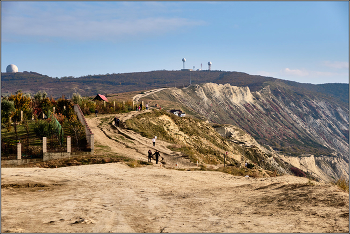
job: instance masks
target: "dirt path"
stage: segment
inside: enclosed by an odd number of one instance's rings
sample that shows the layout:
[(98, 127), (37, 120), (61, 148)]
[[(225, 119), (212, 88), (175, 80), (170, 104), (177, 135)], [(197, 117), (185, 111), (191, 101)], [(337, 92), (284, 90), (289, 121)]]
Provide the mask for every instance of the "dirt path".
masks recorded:
[(95, 144), (111, 148), (111, 151), (115, 152), (123, 156), (130, 157), (138, 160), (147, 161), (147, 153), (150, 148), (153, 153), (158, 149), (163, 159), (160, 163), (163, 167), (172, 168), (184, 168), (197, 167), (196, 164), (191, 163), (189, 160), (181, 156), (182, 153), (174, 152), (166, 147), (172, 144), (157, 139), (155, 148), (153, 146), (152, 139), (150, 139), (143, 137), (139, 134), (127, 129), (110, 124), (115, 116), (117, 116), (121, 121), (121, 125), (127, 120), (139, 114), (149, 111), (132, 111), (128, 113), (116, 115), (104, 115), (97, 117), (86, 118), (87, 122), (95, 136)]
[(2, 168), (2, 218), (2, 232), (94, 232), (98, 233), (119, 232), (251, 232), (348, 232), (349, 199), (348, 194), (341, 192), (336, 188), (325, 184), (309, 186), (308, 179), (289, 176), (255, 179), (228, 175), (219, 172), (199, 171), (181, 171), (151, 166), (131, 168), (121, 163), (78, 166), (51, 169), (35, 168)]
[(140, 98), (146, 97), (147, 96), (151, 94), (153, 94), (162, 90), (167, 89), (168, 88), (158, 88), (160, 89), (155, 89), (147, 91), (146, 91), (142, 94), (138, 94), (133, 97), (133, 101), (138, 102)]
[[(255, 179), (235, 176), (213, 171), (192, 171), (171, 169), (178, 155), (169, 153), (165, 142), (157, 141), (156, 146), (164, 157), (166, 164), (162, 167), (154, 164), (142, 167), (131, 168), (122, 163), (101, 164), (55, 168), (1, 168), (1, 232), (43, 232), (47, 233), (88, 232), (100, 233), (117, 232), (231, 232), (250, 233), (259, 232), (317, 232), (349, 232), (349, 195), (328, 184), (314, 182), (309, 184), (308, 179), (291, 176), (287, 176)], [(97, 146), (118, 154), (140, 160), (147, 161), (146, 153), (152, 146), (151, 140), (130, 131), (109, 125), (114, 115), (87, 118), (87, 122), (95, 135), (95, 142)], [(119, 116), (123, 121), (139, 113), (131, 112)], [(194, 166), (184, 159), (181, 168), (188, 168)]]

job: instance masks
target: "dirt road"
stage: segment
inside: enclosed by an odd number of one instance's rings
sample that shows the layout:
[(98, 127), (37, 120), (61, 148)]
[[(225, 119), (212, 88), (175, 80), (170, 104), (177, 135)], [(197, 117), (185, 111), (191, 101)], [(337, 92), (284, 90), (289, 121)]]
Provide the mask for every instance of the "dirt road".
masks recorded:
[[(167, 154), (165, 143), (159, 142), (157, 146), (168, 159), (167, 168), (155, 164), (142, 167), (131, 168), (123, 163), (115, 163), (53, 168), (2, 168), (1, 173), (1, 232), (60, 232), (92, 232), (96, 233), (119, 232), (253, 232), (349, 232), (349, 195), (328, 184), (314, 182), (310, 183), (308, 179), (291, 176), (264, 178), (245, 178), (212, 171), (187, 171), (191, 164), (182, 163), (183, 170), (171, 169), (174, 163), (169, 159), (177, 155)], [(120, 133), (118, 129), (109, 125), (107, 120), (103, 123), (103, 117), (86, 119), (95, 135), (96, 144), (118, 154), (145, 161), (147, 151), (152, 142), (132, 132)], [(123, 133), (136, 139), (123, 138)]]
[(163, 159), (161, 163), (163, 167), (172, 168), (178, 167), (179, 168), (197, 168), (196, 164), (192, 163), (187, 159), (181, 156), (181, 153), (171, 151), (167, 146), (171, 145), (170, 143), (157, 139), (155, 148), (153, 146), (152, 139), (150, 139), (143, 137), (139, 134), (129, 130), (119, 127), (118, 128), (110, 124), (114, 117), (116, 116), (120, 119), (122, 123), (138, 114), (147, 112), (149, 111), (133, 111), (131, 112), (117, 115), (104, 115), (99, 117), (86, 118), (89, 126), (94, 133), (95, 137), (95, 144), (109, 147), (111, 151), (118, 153), (120, 155), (143, 161), (147, 161), (147, 153), (149, 149), (154, 153), (157, 149)]
[(348, 232), (348, 195), (334, 187), (323, 184), (310, 186), (307, 179), (288, 176), (256, 179), (232, 176), (218, 172), (198, 171), (181, 171), (151, 166), (131, 168), (121, 163), (78, 166), (53, 169), (33, 168), (2, 168), (2, 232), (167, 232)]

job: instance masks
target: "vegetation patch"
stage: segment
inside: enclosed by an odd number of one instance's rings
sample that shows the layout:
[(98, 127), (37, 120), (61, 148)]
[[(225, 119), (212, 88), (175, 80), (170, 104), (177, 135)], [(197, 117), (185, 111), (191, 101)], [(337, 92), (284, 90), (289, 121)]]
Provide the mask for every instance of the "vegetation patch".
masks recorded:
[[(188, 117), (179, 117), (164, 110), (153, 110), (153, 111), (137, 115), (133, 118), (126, 121), (126, 127), (131, 130), (138, 132), (143, 136), (148, 138), (152, 138), (156, 135), (158, 139), (174, 144), (168, 148), (174, 151), (182, 152), (182, 156), (189, 158), (193, 162), (197, 161), (212, 164), (223, 163), (225, 151), (232, 152), (234, 151), (233, 147), (218, 133), (215, 130), (212, 126), (201, 120)], [(225, 162), (231, 163), (231, 158), (227, 158)]]
[(303, 171), (298, 168), (294, 167), (291, 167), (290, 169), (292, 173), (296, 176), (301, 177), (306, 177), (306, 175)]
[(146, 165), (153, 165), (152, 163), (148, 162), (146, 162), (138, 160), (131, 160), (125, 164), (132, 168), (145, 166)]
[(335, 185), (336, 185), (342, 190), (348, 193), (349, 193), (349, 180), (347, 180), (343, 177), (344, 178), (340, 178), (337, 182), (336, 180)]

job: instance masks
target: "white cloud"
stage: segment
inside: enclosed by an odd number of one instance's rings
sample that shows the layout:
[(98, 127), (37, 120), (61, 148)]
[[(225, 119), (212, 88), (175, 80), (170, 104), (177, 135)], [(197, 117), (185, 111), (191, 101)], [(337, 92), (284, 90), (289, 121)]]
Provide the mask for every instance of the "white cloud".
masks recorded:
[(287, 68), (286, 68), (281, 72), (284, 74), (288, 75), (301, 76), (305, 76), (309, 75), (309, 72), (304, 70), (300, 70), (296, 69), (294, 70)]
[(342, 69), (344, 68), (347, 69), (349, 68), (349, 63), (347, 62), (334, 61), (334, 62), (329, 61), (325, 61), (324, 60), (323, 65), (331, 68)]
[(256, 72), (257, 76), (258, 75), (269, 77), (273, 77), (277, 74), (274, 72), (260, 71)]
[(103, 40), (114, 40), (118, 38), (129, 38), (135, 36), (156, 35), (173, 32), (179, 29), (193, 27), (205, 24), (206, 22), (179, 17), (169, 16), (163, 13), (165, 12), (164, 6), (157, 4), (143, 4), (142, 6), (133, 4), (124, 3), (117, 6), (105, 3), (94, 3), (98, 5), (90, 5), (86, 3), (74, 3), (61, 7), (61, 5), (47, 4), (40, 5), (39, 3), (28, 5), (27, 11), (25, 11), (26, 7), (15, 8), (3, 15), (2, 26), (2, 36), (4, 41), (9, 41), (20, 38), (29, 37), (38, 37), (61, 38), (73, 40), (92, 40), (96, 39)]
[(280, 71), (280, 76), (297, 77), (301, 77), (310, 79), (327, 78), (329, 79), (340, 78), (348, 77), (349, 76), (349, 72), (336, 72), (322, 71), (302, 70), (296, 69), (294, 70), (287, 68), (284, 69)]

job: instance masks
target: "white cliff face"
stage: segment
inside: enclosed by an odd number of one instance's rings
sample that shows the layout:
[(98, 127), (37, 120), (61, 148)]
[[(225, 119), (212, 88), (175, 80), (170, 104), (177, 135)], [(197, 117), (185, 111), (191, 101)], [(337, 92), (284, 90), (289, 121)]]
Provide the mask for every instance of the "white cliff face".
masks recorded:
[(252, 103), (254, 102), (254, 98), (251, 92), (250, 91), (249, 87), (242, 87), (232, 86), (229, 84), (224, 84), (226, 85), (211, 83), (207, 83), (200, 86), (197, 89), (202, 91), (197, 93), (201, 93), (201, 94), (197, 96), (200, 97), (204, 94), (208, 94), (208, 96), (219, 101), (225, 101), (222, 99), (226, 99), (230, 101), (230, 103), (237, 105), (241, 105), (245, 103)]
[[(249, 87), (240, 87), (212, 83), (208, 83), (181, 89), (172, 89), (171, 91), (175, 99), (192, 110), (202, 115), (212, 122), (222, 124), (230, 124), (238, 126), (251, 135), (261, 144), (271, 145), (275, 149), (295, 153), (289, 156), (297, 156), (303, 153), (315, 154), (315, 161), (321, 171), (326, 171), (327, 176), (321, 176), (321, 173), (314, 170), (323, 178), (338, 178), (342, 175), (349, 175), (348, 169), (327, 166), (329, 163), (326, 158), (335, 156), (342, 159), (336, 163), (343, 165), (348, 165), (349, 159), (349, 110), (347, 106), (319, 98), (315, 96), (295, 93), (291, 90), (287, 90), (279, 87), (272, 90), (268, 85), (257, 92), (250, 92)], [(328, 162), (323, 164), (319, 163), (322, 158)], [(284, 153), (287, 158), (289, 154)], [(291, 162), (295, 162), (294, 158)]]

